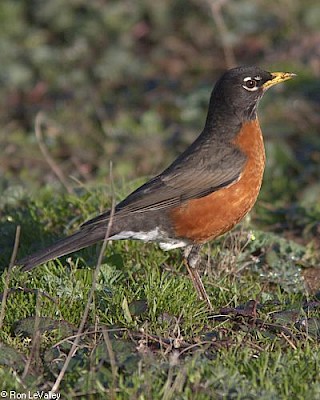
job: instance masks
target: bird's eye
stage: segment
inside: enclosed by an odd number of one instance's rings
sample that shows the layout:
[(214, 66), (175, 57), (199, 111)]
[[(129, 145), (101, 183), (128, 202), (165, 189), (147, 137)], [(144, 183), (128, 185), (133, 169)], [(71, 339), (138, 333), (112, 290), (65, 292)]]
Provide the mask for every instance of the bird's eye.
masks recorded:
[(254, 88), (256, 85), (256, 81), (254, 80), (250, 80), (246, 82), (246, 87), (250, 89)]
[(244, 79), (244, 83), (243, 88), (249, 91), (256, 91), (258, 89), (257, 82), (255, 79), (251, 79), (251, 77), (248, 77)]

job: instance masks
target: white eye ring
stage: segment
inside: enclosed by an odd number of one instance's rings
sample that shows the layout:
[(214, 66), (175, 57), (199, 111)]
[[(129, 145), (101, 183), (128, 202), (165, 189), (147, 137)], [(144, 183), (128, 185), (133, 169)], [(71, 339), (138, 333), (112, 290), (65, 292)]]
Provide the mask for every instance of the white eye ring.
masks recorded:
[[(245, 85), (242, 85), (243, 88), (249, 91), (253, 91), (251, 92), (258, 90), (258, 88), (256, 80), (251, 78), (252, 77), (247, 77), (242, 80), (245, 82)], [(249, 85), (251, 84), (254, 83), (254, 86), (250, 87)]]

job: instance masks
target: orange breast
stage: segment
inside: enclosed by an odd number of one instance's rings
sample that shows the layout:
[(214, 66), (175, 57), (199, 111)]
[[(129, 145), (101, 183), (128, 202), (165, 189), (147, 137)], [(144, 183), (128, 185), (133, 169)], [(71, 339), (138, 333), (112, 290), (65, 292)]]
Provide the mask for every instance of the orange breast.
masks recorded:
[(175, 234), (179, 237), (185, 238), (198, 243), (202, 243), (221, 235), (233, 228), (251, 209), (255, 203), (261, 186), (265, 164), (265, 152), (261, 130), (258, 121), (247, 121), (242, 127), (241, 131), (234, 141), (234, 144), (238, 147), (246, 154), (248, 158), (240, 178), (237, 182), (225, 188), (219, 190), (207, 196), (189, 201), (181, 207), (173, 209), (171, 213)]

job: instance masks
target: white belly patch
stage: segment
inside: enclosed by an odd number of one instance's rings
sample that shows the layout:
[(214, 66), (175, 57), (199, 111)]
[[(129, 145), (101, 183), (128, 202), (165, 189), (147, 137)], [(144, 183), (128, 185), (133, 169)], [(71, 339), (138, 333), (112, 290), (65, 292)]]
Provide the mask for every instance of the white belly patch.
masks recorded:
[(147, 232), (139, 231), (141, 232), (128, 231), (124, 231), (117, 233), (119, 234), (114, 235), (109, 238), (111, 240), (122, 240), (127, 239), (140, 240), (146, 242), (158, 242), (161, 249), (167, 251), (173, 249), (187, 246), (189, 243), (183, 240), (175, 239), (170, 238), (158, 228), (154, 228), (156, 229)]

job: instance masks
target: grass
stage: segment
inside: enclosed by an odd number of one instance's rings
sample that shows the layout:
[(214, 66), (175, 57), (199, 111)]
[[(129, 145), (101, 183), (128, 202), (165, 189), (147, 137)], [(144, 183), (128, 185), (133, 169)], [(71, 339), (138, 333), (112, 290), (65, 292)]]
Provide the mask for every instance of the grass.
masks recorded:
[[(109, 243), (99, 268), (92, 303), (87, 303), (92, 286), (100, 247), (86, 249), (74, 255), (51, 262), (28, 273), (4, 269), (0, 290), (5, 291), (5, 278), (9, 272), (9, 289), (1, 334), (0, 378), (3, 390), (27, 391), (50, 390), (56, 381), (74, 341), (79, 340), (76, 349), (57, 388), (63, 398), (166, 399), (238, 399), (259, 398), (263, 399), (318, 398), (320, 393), (319, 367), (320, 351), (318, 341), (320, 332), (319, 301), (306, 291), (301, 274), (316, 256), (309, 248), (274, 234), (252, 229), (252, 222), (246, 220), (240, 228), (204, 249), (203, 258), (204, 283), (215, 309), (214, 313), (208, 313), (203, 303), (199, 301), (184, 268), (179, 250), (164, 254), (156, 245), (126, 241)], [(3, 266), (7, 266), (15, 225), (20, 224), (22, 228), (19, 255), (23, 254), (60, 236), (59, 227), (71, 221), (63, 233), (67, 234), (98, 208), (106, 207), (107, 192), (100, 190), (56, 197), (49, 189), (44, 189), (31, 201), (23, 193), (2, 205), (1, 224), (3, 231), (11, 234), (1, 235), (2, 247), (9, 250), (2, 257)], [(87, 306), (89, 315), (85, 319), (83, 333), (78, 330)]]

